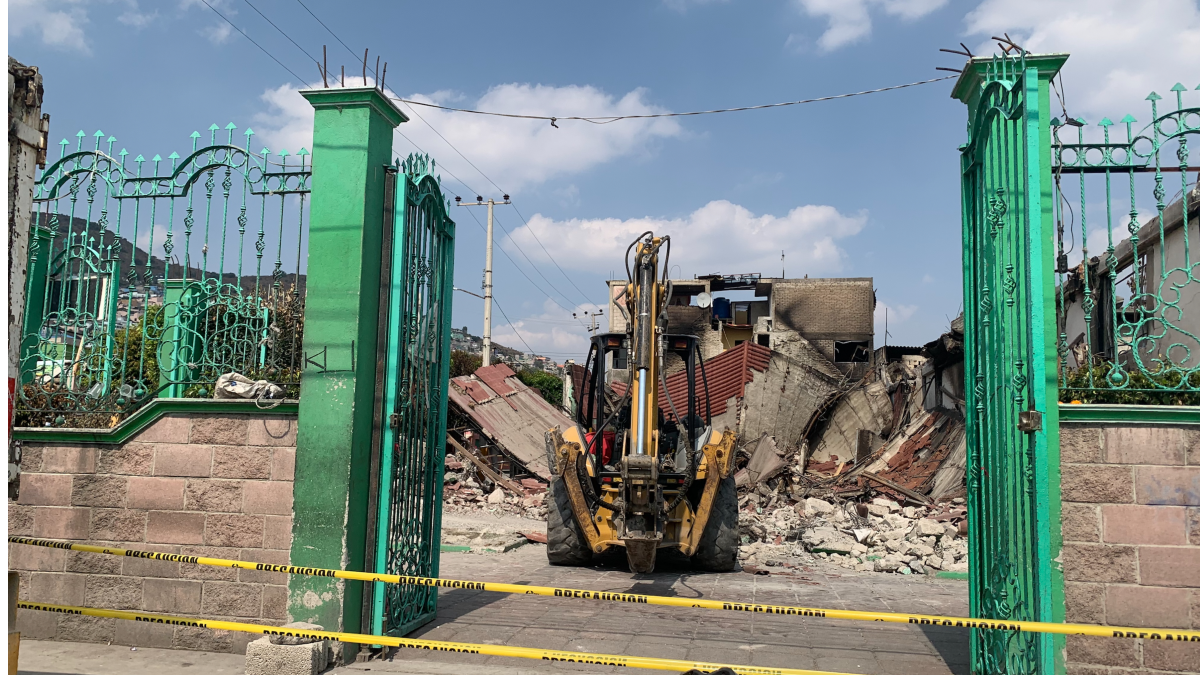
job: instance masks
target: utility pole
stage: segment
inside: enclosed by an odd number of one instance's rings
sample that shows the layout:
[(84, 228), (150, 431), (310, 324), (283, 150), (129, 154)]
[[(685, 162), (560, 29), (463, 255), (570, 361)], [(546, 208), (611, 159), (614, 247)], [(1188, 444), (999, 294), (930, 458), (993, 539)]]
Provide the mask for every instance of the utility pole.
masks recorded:
[[(590, 334), (598, 330), (598, 324), (599, 316), (603, 315), (603, 310), (599, 310), (590, 313), (586, 310), (582, 313), (586, 316), (590, 316), (591, 324), (589, 325), (584, 324)], [(572, 312), (572, 317), (578, 319), (577, 313)]]
[[(455, 196), (457, 206), (479, 206), (486, 205), (488, 209), (487, 225), (486, 251), (483, 288), (484, 292), (484, 322), (482, 340), (482, 367), (490, 366), (492, 354), (491, 328), (492, 324), (491, 317), (492, 303), (493, 235), (493, 210), (496, 203), (491, 197), (484, 203), (482, 196), (476, 196), (476, 202), (462, 203), (461, 197)], [(510, 204), (509, 195), (505, 194), (500, 204), (505, 205)]]

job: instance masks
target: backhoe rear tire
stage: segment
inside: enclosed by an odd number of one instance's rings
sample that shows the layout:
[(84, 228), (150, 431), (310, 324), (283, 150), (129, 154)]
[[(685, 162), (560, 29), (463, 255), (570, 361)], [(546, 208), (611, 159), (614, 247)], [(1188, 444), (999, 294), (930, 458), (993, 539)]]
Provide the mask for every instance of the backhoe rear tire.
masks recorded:
[(547, 553), (548, 561), (551, 565), (568, 566), (582, 566), (591, 562), (593, 554), (581, 529), (574, 515), (566, 486), (562, 478), (556, 477), (551, 480), (548, 487), (547, 540)]
[(721, 480), (715, 496), (707, 524), (692, 559), (693, 566), (703, 571), (716, 572), (732, 571), (736, 567), (739, 543), (738, 514), (738, 501), (735, 480), (731, 475)]

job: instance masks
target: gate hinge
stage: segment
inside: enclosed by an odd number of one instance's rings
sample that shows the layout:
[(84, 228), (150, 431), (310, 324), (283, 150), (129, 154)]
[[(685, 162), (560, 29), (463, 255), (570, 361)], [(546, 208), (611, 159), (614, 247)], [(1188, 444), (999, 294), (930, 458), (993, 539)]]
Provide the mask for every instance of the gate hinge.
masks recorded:
[(393, 429), (398, 429), (399, 425), (399, 413), (391, 413), (389, 416), (389, 427)]
[(1024, 433), (1031, 433), (1042, 430), (1042, 412), (1035, 410), (1027, 410), (1019, 412), (1018, 429)]

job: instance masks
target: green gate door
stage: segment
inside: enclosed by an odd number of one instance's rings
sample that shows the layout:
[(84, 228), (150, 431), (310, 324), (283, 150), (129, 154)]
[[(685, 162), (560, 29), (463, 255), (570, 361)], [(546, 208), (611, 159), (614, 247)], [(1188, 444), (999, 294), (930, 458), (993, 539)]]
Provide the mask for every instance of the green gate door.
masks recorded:
[[(381, 305), (386, 307), (386, 335), (380, 347), (382, 373), (378, 435), (379, 460), (375, 568), (380, 573), (437, 577), (439, 572), (442, 484), (445, 446), (455, 223), (447, 216), (447, 204), (429, 157), (413, 156), (389, 169), (384, 194), (391, 211), (391, 238), (385, 236), (385, 260)], [(372, 627), (375, 634), (404, 635), (435, 618), (437, 589), (432, 587), (376, 583), (374, 588)]]
[[(1062, 621), (1061, 567), (1051, 562), (1058, 556), (1061, 540), (1058, 509), (1058, 431), (1050, 181), (1049, 82), (1066, 59), (1066, 55), (972, 58), (952, 95), (969, 106), (968, 142), (961, 148), (967, 418), (970, 573), (970, 608), (972, 617), (1042, 621)], [(996, 631), (972, 631), (972, 673), (1053, 673), (1061, 670), (1061, 643), (1050, 635)]]

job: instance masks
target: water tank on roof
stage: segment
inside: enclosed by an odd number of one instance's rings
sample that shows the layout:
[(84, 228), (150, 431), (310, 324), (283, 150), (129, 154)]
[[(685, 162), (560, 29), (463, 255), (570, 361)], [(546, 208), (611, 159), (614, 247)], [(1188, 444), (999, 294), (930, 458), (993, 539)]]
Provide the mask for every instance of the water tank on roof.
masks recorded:
[(729, 299), (724, 297), (715, 297), (712, 302), (713, 310), (714, 318), (728, 320), (732, 318), (731, 303)]

